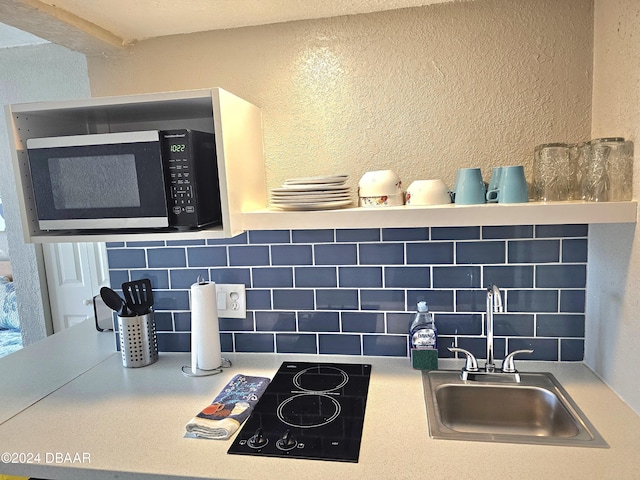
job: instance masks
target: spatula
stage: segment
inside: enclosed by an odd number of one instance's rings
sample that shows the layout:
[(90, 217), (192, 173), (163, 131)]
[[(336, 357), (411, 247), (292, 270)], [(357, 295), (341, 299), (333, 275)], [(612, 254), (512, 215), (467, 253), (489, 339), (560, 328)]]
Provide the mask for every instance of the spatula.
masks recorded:
[(102, 287), (100, 290), (100, 294), (105, 304), (119, 315), (122, 316), (128, 316), (128, 311), (126, 302), (119, 296), (117, 292), (108, 287)]
[(149, 279), (142, 279), (133, 281), (122, 283), (122, 289), (128, 308), (138, 315), (144, 315), (149, 313), (154, 301), (153, 296), (151, 283)]

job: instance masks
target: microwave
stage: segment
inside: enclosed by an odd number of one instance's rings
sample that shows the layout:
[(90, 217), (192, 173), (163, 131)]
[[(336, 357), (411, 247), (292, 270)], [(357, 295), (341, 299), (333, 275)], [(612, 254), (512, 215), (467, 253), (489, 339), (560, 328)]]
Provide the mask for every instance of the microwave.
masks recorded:
[(91, 230), (171, 228), (181, 230), (194, 229), (221, 223), (221, 201), (214, 134), (187, 129), (106, 133), (27, 139), (27, 153), (38, 223), (41, 230)]

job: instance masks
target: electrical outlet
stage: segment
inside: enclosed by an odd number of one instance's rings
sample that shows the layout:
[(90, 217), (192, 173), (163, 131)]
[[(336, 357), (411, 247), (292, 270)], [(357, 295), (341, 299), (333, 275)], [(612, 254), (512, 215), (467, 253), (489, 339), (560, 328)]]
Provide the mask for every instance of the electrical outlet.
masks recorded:
[(246, 318), (246, 303), (245, 284), (216, 284), (218, 317), (227, 318)]

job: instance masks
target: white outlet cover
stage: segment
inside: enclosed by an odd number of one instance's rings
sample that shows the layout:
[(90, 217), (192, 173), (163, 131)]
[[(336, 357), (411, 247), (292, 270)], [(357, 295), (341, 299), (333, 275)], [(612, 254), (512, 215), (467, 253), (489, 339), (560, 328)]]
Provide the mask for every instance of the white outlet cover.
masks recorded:
[(218, 309), (218, 317), (225, 318), (246, 318), (246, 299), (245, 284), (216, 284), (216, 288)]

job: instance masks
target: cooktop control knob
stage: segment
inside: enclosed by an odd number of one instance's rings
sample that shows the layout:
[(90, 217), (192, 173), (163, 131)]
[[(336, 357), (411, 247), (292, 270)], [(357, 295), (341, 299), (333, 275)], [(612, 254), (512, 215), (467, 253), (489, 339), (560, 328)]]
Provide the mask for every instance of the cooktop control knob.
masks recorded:
[(287, 429), (283, 436), (279, 439), (276, 443), (277, 448), (284, 451), (292, 450), (297, 446), (298, 442), (293, 438), (289, 429)]
[(258, 428), (252, 437), (248, 438), (247, 445), (252, 448), (257, 449), (263, 448), (268, 443), (268, 439), (264, 436), (262, 428)]

